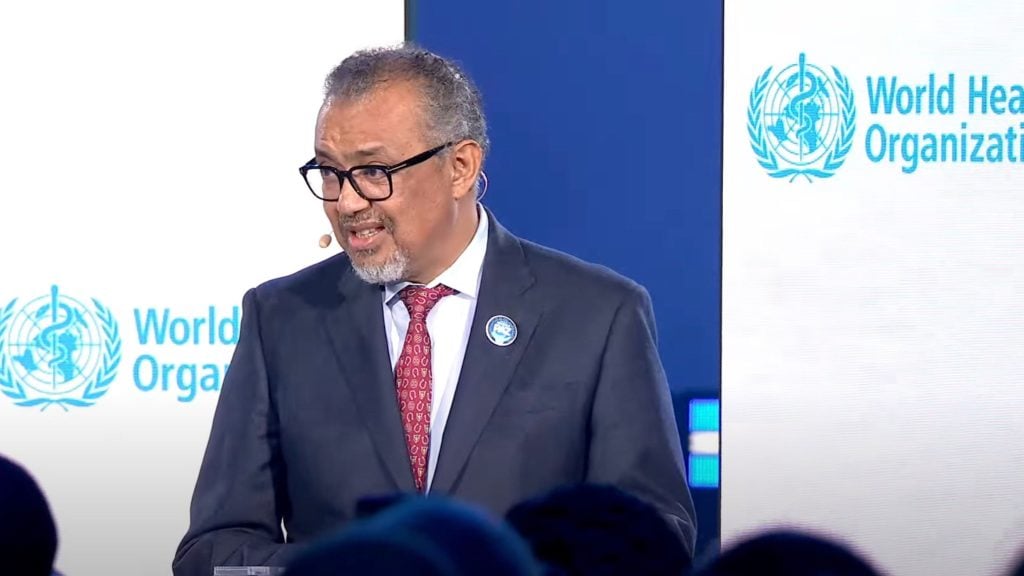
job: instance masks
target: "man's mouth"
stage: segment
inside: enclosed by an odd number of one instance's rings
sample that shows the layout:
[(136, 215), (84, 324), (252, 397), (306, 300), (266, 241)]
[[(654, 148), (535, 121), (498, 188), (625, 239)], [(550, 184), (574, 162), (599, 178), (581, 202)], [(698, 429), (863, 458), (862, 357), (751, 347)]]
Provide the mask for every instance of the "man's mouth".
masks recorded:
[(353, 230), (349, 233), (356, 238), (368, 238), (372, 237), (385, 230), (384, 227), (377, 227), (373, 228), (360, 230)]
[(354, 251), (369, 250), (377, 248), (377, 244), (387, 231), (387, 227), (383, 223), (375, 222), (368, 222), (346, 227), (347, 237), (347, 242), (349, 245), (349, 249)]

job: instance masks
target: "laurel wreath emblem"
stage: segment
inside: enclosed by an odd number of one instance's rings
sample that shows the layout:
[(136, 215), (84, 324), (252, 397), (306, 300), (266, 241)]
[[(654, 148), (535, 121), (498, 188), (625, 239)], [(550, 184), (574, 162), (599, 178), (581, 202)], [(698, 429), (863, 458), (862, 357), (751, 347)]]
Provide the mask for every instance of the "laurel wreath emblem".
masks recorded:
[(769, 144), (762, 119), (763, 107), (772, 68), (770, 67), (758, 78), (750, 95), (747, 116), (747, 129), (751, 145), (760, 165), (767, 170), (770, 176), (777, 178), (789, 177), (791, 182), (801, 175), (812, 181), (812, 177), (829, 178), (842, 166), (852, 146), (855, 132), (856, 112), (853, 93), (848, 79), (834, 65), (832, 69), (842, 108), (841, 120), (836, 143), (825, 159), (820, 168), (806, 168), (780, 167), (779, 161)]
[(66, 397), (53, 399), (45, 397), (33, 397), (22, 383), (16, 379), (9, 366), (7, 356), (4, 352), (5, 337), (10, 321), (15, 313), (16, 298), (0, 311), (0, 393), (15, 401), (16, 405), (26, 407), (39, 407), (42, 411), (55, 404), (68, 412), (68, 407), (87, 407), (92, 405), (106, 393), (116, 376), (116, 372), (121, 360), (121, 341), (117, 324), (111, 311), (94, 298), (92, 302), (95, 307), (104, 336), (103, 355), (101, 364), (97, 372), (78, 397)]

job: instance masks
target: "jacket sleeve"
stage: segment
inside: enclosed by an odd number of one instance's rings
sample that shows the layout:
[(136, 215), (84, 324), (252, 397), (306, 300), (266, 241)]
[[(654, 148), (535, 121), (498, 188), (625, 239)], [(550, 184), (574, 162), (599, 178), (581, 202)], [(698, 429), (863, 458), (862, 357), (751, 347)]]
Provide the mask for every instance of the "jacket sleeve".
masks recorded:
[(612, 322), (601, 363), (601, 369), (591, 416), (591, 443), (589, 452), (587, 481), (614, 485), (652, 503), (669, 522), (692, 558), (696, 539), (696, 516), (686, 477), (682, 451), (668, 384), (657, 350), (654, 316), (649, 296), (642, 287), (634, 286), (620, 305)]
[(237, 344), (223, 382), (210, 434), (191, 503), (190, 525), (176, 552), (172, 566), (174, 576), (212, 576), (214, 567), (253, 565), (283, 566), (294, 551), (293, 546), (285, 543), (281, 520), (290, 515), (280, 450), (277, 417), (271, 396), (264, 354), (259, 302), (256, 289), (251, 289), (243, 296), (241, 325)]

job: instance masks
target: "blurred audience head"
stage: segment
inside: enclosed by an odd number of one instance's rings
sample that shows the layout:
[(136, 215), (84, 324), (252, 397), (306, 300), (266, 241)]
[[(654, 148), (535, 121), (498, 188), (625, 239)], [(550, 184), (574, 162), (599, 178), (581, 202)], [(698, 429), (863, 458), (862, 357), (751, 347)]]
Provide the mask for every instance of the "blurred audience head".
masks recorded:
[(300, 555), (287, 567), (286, 576), (359, 576), (365, 575), (454, 576), (486, 575), (491, 576), (536, 576), (541, 573), (528, 548), (515, 532), (501, 522), (473, 506), (440, 497), (414, 498), (404, 497), (378, 500), (364, 511), (364, 518), (338, 534), (318, 543)]
[(559, 573), (568, 576), (594, 576), (628, 574), (639, 576), (681, 576), (690, 568), (690, 557), (682, 542), (657, 510), (650, 504), (613, 486), (590, 484), (583, 484), (556, 489), (542, 496), (525, 501), (512, 508), (506, 515), (507, 520), (529, 543), (536, 557), (550, 568), (550, 573)]
[(370, 532), (363, 530), (354, 530), (350, 533), (321, 542), (298, 557), (288, 565), (284, 576), (347, 576), (368, 575), (455, 576), (459, 574), (450, 560), (427, 541), (414, 535), (395, 535), (384, 532)]
[(49, 576), (53, 570), (58, 541), (56, 526), (48, 503), (41, 489), (32, 476), (20, 465), (0, 455), (0, 560), (3, 572), (20, 576)]
[(1024, 550), (1022, 550), (1015, 559), (1011, 565), (1007, 576), (1024, 576)]
[(805, 531), (786, 529), (774, 529), (749, 537), (730, 546), (695, 573), (698, 576), (878, 576), (878, 572), (863, 558), (846, 545), (828, 538)]

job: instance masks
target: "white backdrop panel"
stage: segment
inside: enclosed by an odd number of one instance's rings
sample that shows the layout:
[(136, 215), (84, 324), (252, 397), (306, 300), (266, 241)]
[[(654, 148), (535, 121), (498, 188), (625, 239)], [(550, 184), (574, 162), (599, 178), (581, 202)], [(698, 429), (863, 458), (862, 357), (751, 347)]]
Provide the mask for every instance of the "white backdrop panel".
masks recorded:
[[(360, 47), (401, 42), (405, 9), (401, 0), (311, 0), (299, 3), (176, 1), (159, 3), (110, 0), (74, 1), (7, 3), (0, 11), (0, 247), (3, 257), (0, 273), (0, 330), (7, 330), (0, 384), (0, 451), (29, 467), (43, 486), (57, 515), (61, 540), (57, 566), (71, 576), (110, 574), (169, 574), (172, 552), (186, 529), (189, 500), (205, 444), (223, 370), (233, 348), (235, 315), (244, 290), (270, 277), (286, 274), (326, 256), (316, 239), (329, 229), (318, 201), (305, 189), (296, 169), (312, 156), (313, 129), (324, 77), (339, 60)], [(135, 318), (166, 321), (167, 333), (159, 344), (153, 331), (141, 334)], [(55, 354), (62, 344), (77, 372), (61, 374)], [(43, 334), (76, 310), (85, 315), (81, 323)], [(51, 309), (51, 286), (57, 286), (57, 302), (71, 307)], [(218, 330), (210, 343), (210, 311)], [(39, 336), (53, 345), (39, 349)]]
[[(1024, 331), (1018, 322), (1024, 312), (1024, 183), (1020, 134), (1024, 131), (1024, 73), (1018, 56), (1024, 4), (988, 1), (826, 3), (792, 0), (771, 2), (731, 1), (725, 5), (722, 438), (722, 534), (725, 544), (768, 525), (796, 525), (826, 531), (857, 546), (892, 574), (919, 576), (999, 573), (1024, 544), (1024, 386)], [(888, 113), (879, 86), (895, 97)], [(801, 140), (801, 131), (810, 127), (818, 141)], [(831, 83), (812, 87), (811, 75)], [(805, 75), (800, 77), (800, 55), (805, 54)], [(817, 163), (798, 164), (819, 152)]]

